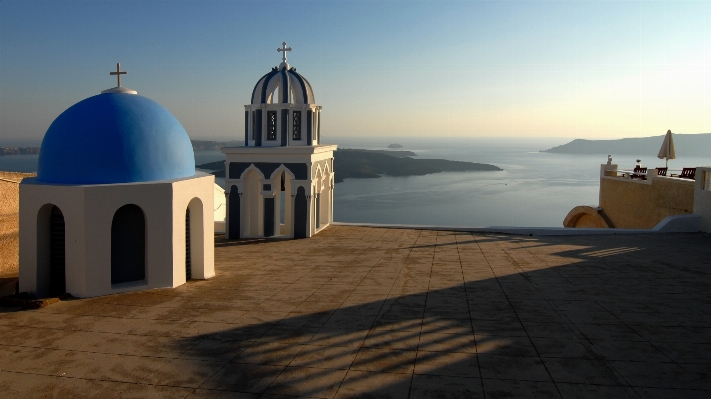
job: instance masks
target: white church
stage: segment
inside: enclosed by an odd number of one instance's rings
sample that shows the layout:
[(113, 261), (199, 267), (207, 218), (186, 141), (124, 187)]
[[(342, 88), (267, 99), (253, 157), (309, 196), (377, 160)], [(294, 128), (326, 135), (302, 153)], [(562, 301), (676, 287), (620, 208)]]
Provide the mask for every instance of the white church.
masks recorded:
[(121, 70), (117, 63), (118, 86), (73, 105), (56, 118), (44, 136), (40, 152), (37, 177), (23, 180), (20, 186), (20, 248), (19, 289), (40, 298), (58, 296), (67, 293), (77, 297), (90, 297), (153, 288), (177, 287), (190, 279), (206, 279), (214, 276), (214, 231), (213, 212), (214, 176), (196, 171), (192, 146), (186, 131), (174, 116), (159, 104), (120, 85)]
[(250, 104), (245, 106), (245, 146), (221, 149), (226, 156), (226, 198), (217, 198), (213, 175), (196, 172), (192, 145), (187, 133), (178, 120), (161, 105), (121, 85), (121, 75), (126, 74), (117, 63), (117, 86), (73, 105), (55, 119), (45, 134), (40, 151), (37, 177), (24, 179), (20, 186), (20, 249), (19, 290), (41, 298), (70, 294), (76, 297), (91, 297), (154, 288), (176, 287), (191, 279), (207, 279), (214, 276), (214, 228), (217, 215), (224, 211), (227, 239), (266, 237), (308, 238), (328, 226), (333, 220), (333, 152), (338, 146), (320, 144), (320, 106), (316, 105), (311, 84), (287, 63), (286, 53), (291, 50), (284, 42), (278, 51), (283, 53), (282, 63), (263, 76), (254, 87)]
[(250, 104), (245, 105), (245, 146), (221, 148), (226, 157), (226, 177), (225, 181), (227, 201), (226, 234), (228, 239), (266, 237), (305, 238), (310, 237), (329, 225), (333, 219), (333, 193), (334, 185), (333, 152), (338, 146), (320, 144), (320, 123), (321, 107), (316, 104), (312, 87), (309, 81), (288, 64), (286, 54), (291, 49), (282, 42), (282, 63), (258, 80), (252, 92)]

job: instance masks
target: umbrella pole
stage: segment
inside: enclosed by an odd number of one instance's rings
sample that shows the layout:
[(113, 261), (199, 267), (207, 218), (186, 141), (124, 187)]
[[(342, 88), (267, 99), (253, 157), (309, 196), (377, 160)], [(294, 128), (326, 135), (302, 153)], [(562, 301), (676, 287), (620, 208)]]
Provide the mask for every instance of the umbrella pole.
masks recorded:
[(666, 165), (667, 169), (668, 167), (668, 158), (665, 157)]

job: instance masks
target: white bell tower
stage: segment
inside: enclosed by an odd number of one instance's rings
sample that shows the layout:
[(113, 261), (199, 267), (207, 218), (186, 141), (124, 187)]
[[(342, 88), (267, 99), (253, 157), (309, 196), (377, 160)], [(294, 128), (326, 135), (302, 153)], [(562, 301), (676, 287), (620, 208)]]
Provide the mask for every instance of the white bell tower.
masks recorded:
[(287, 63), (286, 53), (293, 50), (284, 43), (277, 51), (282, 53), (282, 63), (260, 78), (253, 90), (250, 104), (245, 105), (245, 146), (221, 148), (226, 157), (226, 190), (227, 202), (226, 235), (228, 239), (279, 236), (293, 238), (309, 237), (332, 223), (334, 178), (333, 167), (333, 155), (336, 145), (320, 145), (320, 120), (321, 106), (316, 105), (312, 88), (308, 80)]

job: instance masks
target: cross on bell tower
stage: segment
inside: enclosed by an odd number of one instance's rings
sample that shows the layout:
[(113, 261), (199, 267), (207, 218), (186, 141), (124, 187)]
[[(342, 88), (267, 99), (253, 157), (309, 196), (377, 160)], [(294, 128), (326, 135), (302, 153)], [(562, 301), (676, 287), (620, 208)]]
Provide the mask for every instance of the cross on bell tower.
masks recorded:
[(120, 63), (117, 63), (116, 70), (115, 72), (110, 72), (110, 75), (116, 75), (117, 77), (117, 87), (121, 87), (121, 81), (120, 76), (123, 74), (127, 74), (127, 71), (121, 71), (120, 68)]
[(282, 60), (284, 62), (286, 62), (287, 59), (286, 54), (287, 51), (292, 51), (292, 48), (290, 47), (286, 47), (287, 43), (285, 42), (282, 43), (282, 48), (278, 48), (277, 51), (283, 53)]

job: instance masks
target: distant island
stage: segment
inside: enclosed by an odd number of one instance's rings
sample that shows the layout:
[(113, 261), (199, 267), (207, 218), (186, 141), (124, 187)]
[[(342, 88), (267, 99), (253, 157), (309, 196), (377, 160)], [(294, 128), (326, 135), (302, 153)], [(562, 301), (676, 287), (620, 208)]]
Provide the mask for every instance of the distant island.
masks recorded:
[[(340, 149), (334, 152), (334, 166), (336, 182), (341, 182), (347, 178), (378, 178), (382, 175), (397, 176), (416, 176), (451, 171), (501, 171), (502, 169), (494, 165), (478, 163), (435, 159), (412, 159), (416, 154), (410, 151), (365, 150), (361, 149)], [(218, 161), (195, 166), (204, 170), (212, 170), (215, 177), (225, 177), (225, 161)]]
[(39, 154), (40, 147), (0, 147), (0, 156), (5, 155), (12, 155)]
[(196, 140), (191, 140), (192, 145), (194, 150), (218, 150), (223, 147), (228, 147), (243, 146), (245, 141), (234, 141), (236, 140), (225, 142), (210, 141)]
[[(576, 139), (566, 144), (541, 151), (541, 152), (571, 154), (599, 154), (608, 155), (623, 154), (657, 156), (664, 139), (663, 135), (658, 136), (639, 138), (626, 138), (614, 140), (596, 140)], [(709, 156), (708, 148), (711, 148), (711, 133), (701, 133), (699, 134), (673, 134), (677, 156)]]
[(391, 144), (386, 148), (402, 148), (404, 147), (400, 144), (394, 143), (395, 144)]

